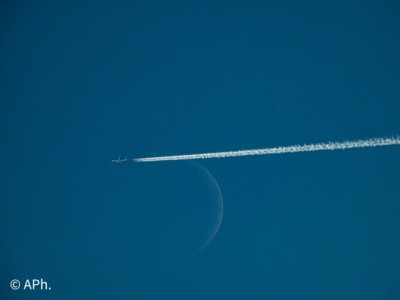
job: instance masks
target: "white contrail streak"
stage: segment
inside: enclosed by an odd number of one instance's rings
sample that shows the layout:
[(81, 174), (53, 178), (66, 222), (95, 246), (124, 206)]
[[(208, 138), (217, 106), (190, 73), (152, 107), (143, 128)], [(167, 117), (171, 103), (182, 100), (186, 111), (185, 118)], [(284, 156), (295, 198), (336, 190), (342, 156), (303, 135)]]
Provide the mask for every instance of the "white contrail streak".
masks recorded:
[(165, 161), (190, 160), (235, 157), (260, 155), (279, 154), (287, 153), (310, 152), (328, 150), (342, 150), (354, 148), (376, 147), (394, 145), (400, 145), (400, 136), (395, 137), (385, 138), (376, 138), (364, 140), (359, 140), (340, 142), (316, 143), (318, 144), (298, 145), (281, 147), (233, 151), (206, 153), (183, 155), (162, 156), (158, 157), (136, 158), (131, 160), (135, 162), (152, 162)]

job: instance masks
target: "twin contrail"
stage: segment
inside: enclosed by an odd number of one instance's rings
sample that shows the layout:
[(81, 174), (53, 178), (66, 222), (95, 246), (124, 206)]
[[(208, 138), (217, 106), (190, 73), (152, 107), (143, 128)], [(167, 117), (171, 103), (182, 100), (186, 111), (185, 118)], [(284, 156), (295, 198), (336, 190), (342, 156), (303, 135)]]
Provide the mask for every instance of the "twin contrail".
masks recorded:
[(377, 138), (362, 140), (358, 140), (339, 142), (317, 143), (318, 144), (298, 145), (269, 148), (244, 150), (220, 152), (204, 153), (196, 154), (178, 155), (154, 157), (139, 158), (131, 159), (135, 162), (153, 162), (166, 161), (189, 160), (235, 157), (248, 156), (279, 154), (287, 153), (310, 152), (328, 150), (342, 150), (354, 148), (377, 147), (395, 145), (400, 145), (400, 136), (395, 137), (385, 138)]

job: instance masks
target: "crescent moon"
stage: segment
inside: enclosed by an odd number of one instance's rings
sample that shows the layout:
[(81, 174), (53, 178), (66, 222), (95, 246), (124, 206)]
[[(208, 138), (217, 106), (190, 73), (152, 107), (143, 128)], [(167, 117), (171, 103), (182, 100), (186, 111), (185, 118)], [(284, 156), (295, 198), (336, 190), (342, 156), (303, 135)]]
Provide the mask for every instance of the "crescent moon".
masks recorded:
[(200, 247), (199, 247), (188, 256), (191, 256), (196, 255), (209, 245), (213, 240), (219, 231), (220, 228), (223, 220), (223, 199), (221, 191), (219, 186), (216, 180), (210, 172), (204, 167), (200, 164), (196, 162), (193, 163), (195, 164), (203, 170), (207, 176), (212, 182), (213, 186), (216, 190), (218, 194), (216, 201), (216, 208), (217, 212), (214, 217), (212, 229), (208, 233), (206, 238)]

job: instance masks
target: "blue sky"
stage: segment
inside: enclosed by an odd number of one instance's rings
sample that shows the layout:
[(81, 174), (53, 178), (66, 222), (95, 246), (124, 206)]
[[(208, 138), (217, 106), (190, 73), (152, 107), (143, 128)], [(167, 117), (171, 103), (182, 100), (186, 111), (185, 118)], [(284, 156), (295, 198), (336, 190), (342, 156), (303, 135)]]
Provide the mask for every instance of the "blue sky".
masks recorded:
[[(398, 299), (400, 292), (400, 214), (398, 175), (400, 163), (397, 147), (200, 161), (216, 180), (223, 196), (224, 218), (219, 232), (210, 245), (195, 256), (172, 255), (164, 249), (182, 250), (192, 226), (209, 227), (207, 211), (197, 215), (187, 203), (194, 199), (217, 199), (215, 192), (195, 164), (111, 164), (111, 159), (221, 151), (399, 135), (400, 23), (400, 5), (392, 1), (307, 1), (205, 1), (68, 1), (2, 1), (0, 24), (0, 89), (1, 93), (0, 128), (0, 206), (0, 286), (7, 299), (102, 299), (117, 298), (178, 299)], [(46, 278), (53, 287), (51, 291), (12, 291), (9, 286), (10, 279)]]

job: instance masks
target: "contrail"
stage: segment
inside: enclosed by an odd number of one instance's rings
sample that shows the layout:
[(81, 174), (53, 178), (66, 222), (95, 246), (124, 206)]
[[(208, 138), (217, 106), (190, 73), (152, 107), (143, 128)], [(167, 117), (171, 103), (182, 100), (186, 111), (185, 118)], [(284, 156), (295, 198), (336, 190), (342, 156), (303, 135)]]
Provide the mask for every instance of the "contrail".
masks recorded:
[(135, 162), (152, 162), (165, 161), (188, 160), (235, 157), (248, 156), (279, 154), (287, 153), (310, 152), (328, 150), (342, 150), (354, 148), (377, 147), (395, 145), (400, 145), (400, 136), (395, 137), (385, 138), (377, 138), (362, 140), (358, 140), (339, 142), (334, 142), (300, 145), (269, 148), (244, 150), (220, 152), (204, 153), (197, 154), (179, 155), (165, 156), (155, 157), (139, 158), (131, 159)]

